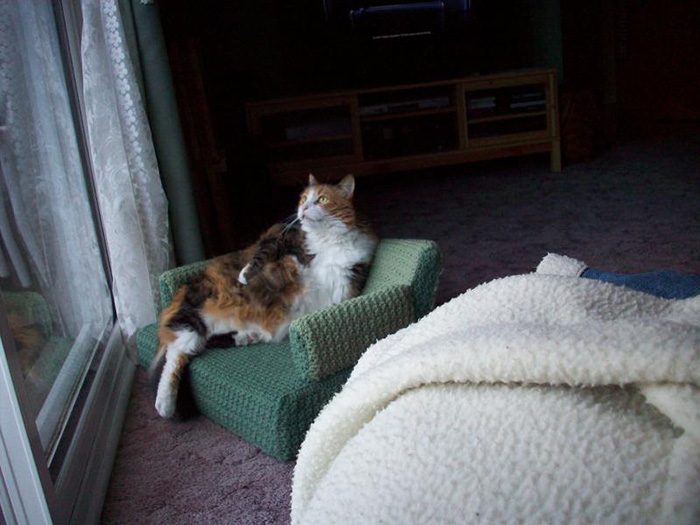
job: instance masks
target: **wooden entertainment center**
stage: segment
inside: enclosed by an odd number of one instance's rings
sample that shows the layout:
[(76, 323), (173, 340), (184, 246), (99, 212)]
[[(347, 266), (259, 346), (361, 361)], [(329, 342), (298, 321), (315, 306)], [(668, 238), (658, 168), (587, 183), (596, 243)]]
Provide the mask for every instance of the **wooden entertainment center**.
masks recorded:
[(556, 69), (520, 71), (417, 84), (354, 90), (251, 103), (246, 107), (249, 133), (261, 140), (272, 179), (279, 184), (294, 184), (306, 180), (309, 172), (329, 178), (336, 178), (349, 173), (364, 175), (445, 165), (481, 160), (549, 152), (552, 171), (561, 171), (561, 163)]

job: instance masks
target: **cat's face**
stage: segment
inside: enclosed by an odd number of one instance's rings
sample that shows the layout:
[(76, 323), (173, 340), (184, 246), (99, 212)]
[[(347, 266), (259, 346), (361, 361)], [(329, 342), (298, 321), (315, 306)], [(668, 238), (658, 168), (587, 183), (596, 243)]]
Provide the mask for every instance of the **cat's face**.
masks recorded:
[(314, 177), (310, 175), (309, 184), (301, 195), (297, 212), (297, 216), (303, 227), (314, 228), (327, 224), (343, 224), (348, 227), (353, 226), (355, 222), (355, 212), (352, 202), (355, 184), (353, 175), (348, 175), (336, 185), (324, 184), (319, 184)]

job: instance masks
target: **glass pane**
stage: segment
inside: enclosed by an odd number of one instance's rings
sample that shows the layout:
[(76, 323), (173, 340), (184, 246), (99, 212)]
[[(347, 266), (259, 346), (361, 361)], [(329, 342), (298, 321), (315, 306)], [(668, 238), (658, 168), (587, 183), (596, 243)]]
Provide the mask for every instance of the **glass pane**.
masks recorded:
[(304, 110), (283, 112), (266, 115), (261, 118), (262, 136), (264, 141), (267, 146), (273, 147), (287, 143), (294, 143), (320, 141), (332, 139), (340, 139), (352, 138), (352, 130), (349, 106), (344, 105), (325, 108), (315, 108)]
[(322, 140), (285, 144), (270, 149), (268, 155), (269, 159), (275, 162), (288, 162), (310, 160), (343, 156), (348, 156), (354, 154), (354, 143), (352, 139), (331, 139), (327, 140)]
[(49, 0), (11, 2), (5, 14), (6, 23), (0, 24), (0, 61), (7, 72), (0, 76), (0, 274), (0, 289), (15, 345), (5, 343), (6, 351), (14, 347), (21, 367), (28, 408), (35, 417), (40, 437), (49, 461), (72, 413), (93, 359), (113, 322), (111, 295), (103, 264), (90, 198), (81, 162), (78, 135), (74, 122), (52, 6)]
[(362, 131), (365, 159), (380, 159), (401, 156), (435, 153), (454, 150), (458, 147), (458, 139), (456, 115), (450, 112), (427, 115), (416, 117), (403, 117), (363, 123)]
[(468, 127), (469, 138), (473, 139), (504, 136), (522, 133), (540, 131), (544, 132), (547, 128), (547, 115), (535, 115), (530, 116), (508, 119), (485, 121), (469, 124)]
[(518, 116), (533, 112), (544, 112), (546, 108), (546, 88), (544, 84), (531, 84), (533, 85), (517, 86), (474, 91), (469, 91), (465, 93), (467, 113), (469, 121), (509, 116)]
[(362, 118), (384, 115), (399, 115), (405, 113), (443, 109), (453, 106), (454, 85), (449, 85), (443, 86), (430, 86), (419, 88), (386, 91), (364, 94), (359, 97), (359, 113)]

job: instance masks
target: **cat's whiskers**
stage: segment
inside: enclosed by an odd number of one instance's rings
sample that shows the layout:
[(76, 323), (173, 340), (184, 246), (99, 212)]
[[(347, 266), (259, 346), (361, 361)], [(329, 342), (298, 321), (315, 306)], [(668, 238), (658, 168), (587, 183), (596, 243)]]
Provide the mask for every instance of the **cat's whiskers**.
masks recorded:
[(283, 229), (280, 235), (285, 235), (293, 226), (295, 224), (298, 222), (299, 222), (299, 218), (295, 216), (294, 220), (293, 220), (286, 225)]

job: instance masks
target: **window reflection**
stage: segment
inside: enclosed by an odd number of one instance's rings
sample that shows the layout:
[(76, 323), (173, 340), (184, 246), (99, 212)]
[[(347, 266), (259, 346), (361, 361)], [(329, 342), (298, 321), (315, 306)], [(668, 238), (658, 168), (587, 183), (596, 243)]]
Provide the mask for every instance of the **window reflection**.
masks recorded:
[(80, 143), (62, 62), (57, 29), (50, 1), (12, 2), (4, 16), (8, 23), (0, 24), (0, 61), (6, 72), (0, 76), (0, 274), (0, 288), (24, 382), (26, 408), (34, 415), (42, 444), (50, 458), (71, 414), (96, 352), (113, 323), (113, 306), (100, 250), (99, 236), (81, 157)]

